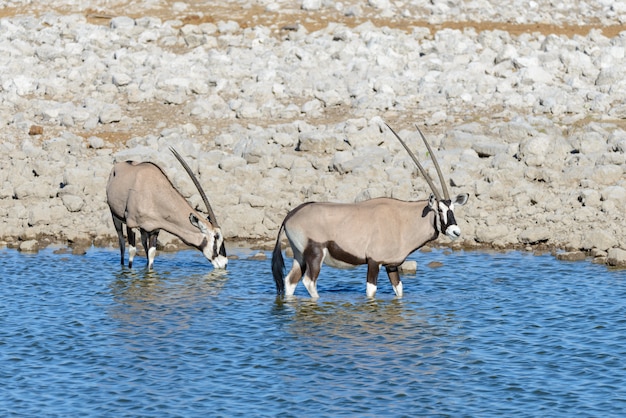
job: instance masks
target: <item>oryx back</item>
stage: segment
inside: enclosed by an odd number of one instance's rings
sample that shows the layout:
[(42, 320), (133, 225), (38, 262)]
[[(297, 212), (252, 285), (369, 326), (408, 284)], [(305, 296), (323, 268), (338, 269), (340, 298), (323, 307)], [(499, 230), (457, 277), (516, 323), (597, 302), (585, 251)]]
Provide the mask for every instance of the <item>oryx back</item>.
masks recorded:
[(129, 228), (142, 228), (149, 232), (159, 228), (159, 219), (173, 209), (179, 208), (192, 209), (181, 195), (176, 190), (167, 177), (159, 167), (152, 163), (148, 162), (139, 163), (131, 161), (126, 161), (115, 164), (109, 177), (107, 188), (107, 200), (113, 214), (124, 221)]

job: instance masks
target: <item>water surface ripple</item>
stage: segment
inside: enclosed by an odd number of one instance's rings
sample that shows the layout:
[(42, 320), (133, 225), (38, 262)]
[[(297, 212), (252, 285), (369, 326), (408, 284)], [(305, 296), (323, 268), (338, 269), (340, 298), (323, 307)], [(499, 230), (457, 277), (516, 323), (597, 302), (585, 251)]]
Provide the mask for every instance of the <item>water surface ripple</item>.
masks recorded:
[[(1, 416), (135, 416), (139, 417), (242, 416), (518, 416), (622, 416), (626, 415), (626, 272), (586, 263), (559, 262), (550, 256), (534, 256), (523, 253), (452, 252), (436, 251), (411, 256), (421, 265), (416, 275), (404, 275), (405, 298), (396, 299), (384, 274), (380, 276), (377, 299), (365, 298), (365, 269), (340, 270), (324, 267), (319, 282), (320, 300), (312, 303), (301, 284), (293, 300), (276, 299), (268, 260), (231, 260), (227, 271), (215, 272), (199, 253), (192, 251), (158, 254), (155, 271), (147, 272), (141, 259), (133, 269), (119, 267), (117, 250), (92, 248), (85, 256), (55, 254), (50, 248), (35, 255), (0, 249), (0, 382), (2, 386)], [(444, 263), (440, 268), (425, 267), (431, 260)]]

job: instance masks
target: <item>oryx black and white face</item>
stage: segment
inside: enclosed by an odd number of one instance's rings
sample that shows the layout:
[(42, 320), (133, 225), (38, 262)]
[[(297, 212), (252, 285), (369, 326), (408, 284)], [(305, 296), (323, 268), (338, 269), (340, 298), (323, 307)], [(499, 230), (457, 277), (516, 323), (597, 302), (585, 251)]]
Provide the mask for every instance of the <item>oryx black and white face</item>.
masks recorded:
[(439, 200), (433, 195), (430, 196), (429, 203), (429, 208), (435, 212), (437, 230), (451, 239), (456, 239), (461, 236), (461, 231), (456, 221), (454, 214), (454, 205), (464, 205), (468, 199), (468, 194), (458, 194), (454, 200), (447, 199), (443, 200)]
[(223, 237), (220, 228), (212, 225), (208, 219), (203, 219), (198, 217), (192, 213), (189, 218), (191, 224), (200, 230), (204, 237), (202, 242), (199, 248), (205, 257), (213, 264), (214, 268), (219, 269), (225, 268), (227, 266), (228, 260), (225, 255)]

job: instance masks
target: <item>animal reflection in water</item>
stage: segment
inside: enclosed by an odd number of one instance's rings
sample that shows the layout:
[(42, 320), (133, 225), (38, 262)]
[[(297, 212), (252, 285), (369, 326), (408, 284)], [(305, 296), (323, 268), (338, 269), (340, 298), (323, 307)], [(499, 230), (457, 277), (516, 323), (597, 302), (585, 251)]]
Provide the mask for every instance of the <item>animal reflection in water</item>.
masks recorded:
[[(386, 125), (405, 148), (432, 190), (429, 200), (405, 201), (384, 197), (353, 203), (308, 202), (297, 207), (287, 214), (279, 230), (272, 258), (272, 270), (278, 294), (293, 295), (300, 278), (312, 298), (318, 298), (317, 281), (322, 263), (339, 268), (347, 268), (367, 264), (366, 296), (375, 297), (380, 266), (384, 266), (395, 293), (399, 298), (404, 294), (398, 268), (409, 255), (442, 233), (455, 240), (461, 233), (454, 215), (454, 205), (465, 205), (469, 194), (460, 194), (451, 200), (440, 168), (429, 143), (418, 128), (419, 133), (431, 157), (439, 178), (443, 192), (443, 197), (420, 162), (396, 132)], [(284, 231), (293, 252), (293, 265), (286, 277), (281, 245), (281, 237)]]
[[(442, 351), (449, 349), (450, 329), (458, 330), (458, 323), (453, 315), (441, 317), (433, 316), (419, 304), (411, 302), (405, 303), (405, 299), (397, 298), (386, 300), (374, 299), (350, 301), (336, 297), (322, 302), (311, 299), (293, 298), (279, 298), (275, 308), (278, 316), (288, 312), (290, 318), (282, 329), (289, 335), (285, 340), (299, 342), (290, 346), (291, 354), (309, 359), (310, 364), (325, 364), (328, 360), (329, 350), (336, 359), (344, 359), (346, 363), (334, 361), (337, 374), (345, 367), (347, 374), (356, 372), (349, 364), (354, 361), (359, 362), (358, 372), (364, 375), (380, 372), (381, 364), (387, 371), (395, 369), (400, 373), (405, 373), (407, 367), (421, 374), (435, 373), (440, 369), (438, 365)], [(411, 373), (411, 379), (420, 379), (417, 375)], [(412, 352), (411, 356), (407, 357), (406, 352)]]
[(203, 269), (195, 268), (192, 272), (179, 270), (167, 273), (151, 270), (124, 269), (119, 272), (109, 286), (113, 302), (107, 311), (110, 317), (116, 319), (120, 325), (129, 329), (141, 328), (143, 333), (152, 331), (161, 332), (163, 324), (167, 325), (168, 330), (183, 329), (189, 326), (194, 311), (205, 309), (211, 301), (223, 291), (229, 279), (228, 271), (224, 269), (216, 269), (203, 273), (197, 273)]
[(184, 243), (200, 250), (215, 268), (225, 268), (228, 262), (224, 245), (222, 233), (207, 197), (199, 182), (187, 164), (177, 151), (169, 148), (188, 173), (199, 192), (210, 215), (206, 219), (190, 205), (158, 166), (149, 162), (140, 163), (131, 161), (120, 162), (114, 165), (109, 178), (106, 191), (108, 203), (118, 237), (122, 266), (124, 262), (125, 244), (122, 224), (125, 224), (129, 243), (129, 266), (131, 268), (136, 251), (134, 228), (140, 229), (142, 243), (148, 257), (148, 268), (152, 269), (156, 252), (157, 238), (161, 228), (181, 239)]

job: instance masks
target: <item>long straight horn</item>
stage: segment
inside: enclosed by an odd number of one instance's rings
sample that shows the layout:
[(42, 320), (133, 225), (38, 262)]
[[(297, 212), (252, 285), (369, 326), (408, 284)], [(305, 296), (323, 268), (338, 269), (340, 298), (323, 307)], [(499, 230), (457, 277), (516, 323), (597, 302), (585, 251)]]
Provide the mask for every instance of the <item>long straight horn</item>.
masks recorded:
[(443, 176), (439, 165), (432, 150), (430, 145), (421, 131), (416, 124), (416, 128), (420, 134), (427, 148), (439, 177), (440, 182), (444, 195), (444, 199), (449, 200), (450, 198), (449, 193)]
[(439, 192), (435, 186), (432, 180), (425, 170), (416, 157), (406, 144), (394, 130), (386, 123), (385, 124), (400, 142), (408, 153), (409, 155), (417, 166), (420, 171), (430, 187), (437, 200), (442, 200)]
[(217, 220), (207, 197), (198, 180), (186, 162), (178, 152), (172, 147), (169, 147), (170, 150), (178, 160), (189, 175), (201, 196), (208, 211), (210, 221), (215, 227), (219, 227)]

